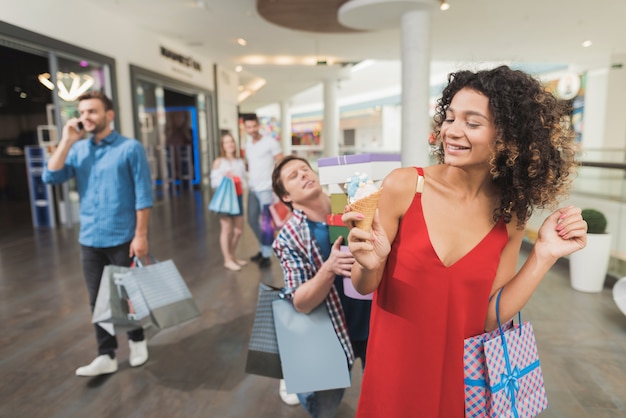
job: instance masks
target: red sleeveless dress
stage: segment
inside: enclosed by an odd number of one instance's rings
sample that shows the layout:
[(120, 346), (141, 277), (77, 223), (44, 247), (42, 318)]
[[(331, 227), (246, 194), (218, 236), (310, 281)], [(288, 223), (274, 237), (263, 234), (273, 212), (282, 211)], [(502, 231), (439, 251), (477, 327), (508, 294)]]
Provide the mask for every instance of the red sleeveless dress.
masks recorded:
[[(402, 219), (387, 262), (382, 280), (374, 296), (372, 307), (366, 367), (356, 416), (360, 418), (459, 418), (464, 416), (464, 388), (463, 355), (464, 339), (483, 332), (490, 290), (494, 280), (502, 251), (509, 239), (505, 224), (501, 219), (474, 248), (448, 268), (440, 261), (430, 241), (422, 210), (421, 193), (416, 193), (412, 203)], [(418, 167), (419, 176), (424, 172)]]

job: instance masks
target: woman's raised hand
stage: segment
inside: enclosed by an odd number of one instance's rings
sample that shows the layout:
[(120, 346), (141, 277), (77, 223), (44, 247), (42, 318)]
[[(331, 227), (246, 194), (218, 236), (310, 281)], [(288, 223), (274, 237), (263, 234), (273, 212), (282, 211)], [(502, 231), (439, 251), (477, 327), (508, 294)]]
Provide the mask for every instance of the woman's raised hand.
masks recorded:
[(580, 207), (569, 206), (557, 210), (547, 217), (538, 232), (538, 237), (534, 249), (556, 259), (570, 254), (585, 247), (587, 240), (587, 223), (583, 220)]

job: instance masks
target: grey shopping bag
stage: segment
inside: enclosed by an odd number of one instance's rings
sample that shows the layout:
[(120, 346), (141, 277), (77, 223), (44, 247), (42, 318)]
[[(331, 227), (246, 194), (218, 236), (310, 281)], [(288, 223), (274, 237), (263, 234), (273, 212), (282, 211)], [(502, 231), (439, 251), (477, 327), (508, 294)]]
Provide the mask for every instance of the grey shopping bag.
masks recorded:
[(138, 314), (136, 310), (145, 311), (145, 303), (135, 281), (124, 281), (124, 274), (130, 271), (132, 268), (112, 265), (107, 265), (104, 269), (101, 279), (97, 297), (92, 316), (92, 322), (96, 323), (110, 334), (115, 335), (115, 329), (133, 329), (141, 327), (146, 328), (153, 324), (152, 319), (149, 314)]
[(288, 393), (301, 393), (349, 387), (351, 383), (347, 359), (343, 348), (335, 332), (325, 303), (321, 304), (308, 314), (297, 312), (290, 301), (286, 299), (280, 299), (272, 302), (277, 337), (283, 373)]
[(200, 316), (200, 313), (184, 280), (171, 259), (138, 268), (133, 268), (118, 276), (125, 283), (132, 301), (138, 300), (134, 305), (136, 319), (141, 320), (149, 315), (154, 325), (160, 329), (168, 328)]
[(272, 308), (272, 302), (279, 299), (282, 293), (282, 289), (271, 286), (262, 283), (259, 285), (257, 307), (249, 344), (245, 369), (246, 373), (259, 375), (279, 379), (283, 378)]

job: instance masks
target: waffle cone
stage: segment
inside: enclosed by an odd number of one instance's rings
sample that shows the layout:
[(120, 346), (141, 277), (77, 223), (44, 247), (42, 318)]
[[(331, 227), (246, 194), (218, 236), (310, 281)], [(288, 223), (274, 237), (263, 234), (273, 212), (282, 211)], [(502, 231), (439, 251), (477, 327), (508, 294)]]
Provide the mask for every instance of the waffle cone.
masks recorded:
[(382, 188), (370, 195), (358, 200), (350, 205), (351, 209), (364, 215), (364, 219), (355, 222), (355, 226), (366, 231), (370, 231), (374, 215), (377, 208), (380, 197), (382, 192)]

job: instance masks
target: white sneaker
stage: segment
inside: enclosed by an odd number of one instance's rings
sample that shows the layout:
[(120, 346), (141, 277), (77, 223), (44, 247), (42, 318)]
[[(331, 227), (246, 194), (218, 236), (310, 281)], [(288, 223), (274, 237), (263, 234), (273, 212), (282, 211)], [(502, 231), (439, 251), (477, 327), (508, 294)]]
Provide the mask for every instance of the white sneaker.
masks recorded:
[(297, 394), (291, 394), (287, 393), (286, 385), (285, 381), (282, 379), (280, 380), (279, 393), (280, 397), (283, 402), (288, 405), (293, 406), (300, 404)]
[(135, 367), (143, 365), (148, 359), (147, 341), (145, 338), (144, 340), (136, 342), (129, 340), (129, 349), (130, 347), (129, 362), (130, 366)]
[(75, 372), (77, 376), (88, 376), (88, 377), (114, 373), (118, 370), (118, 365), (116, 359), (112, 359), (109, 355), (105, 354), (97, 357), (88, 365), (80, 367)]

